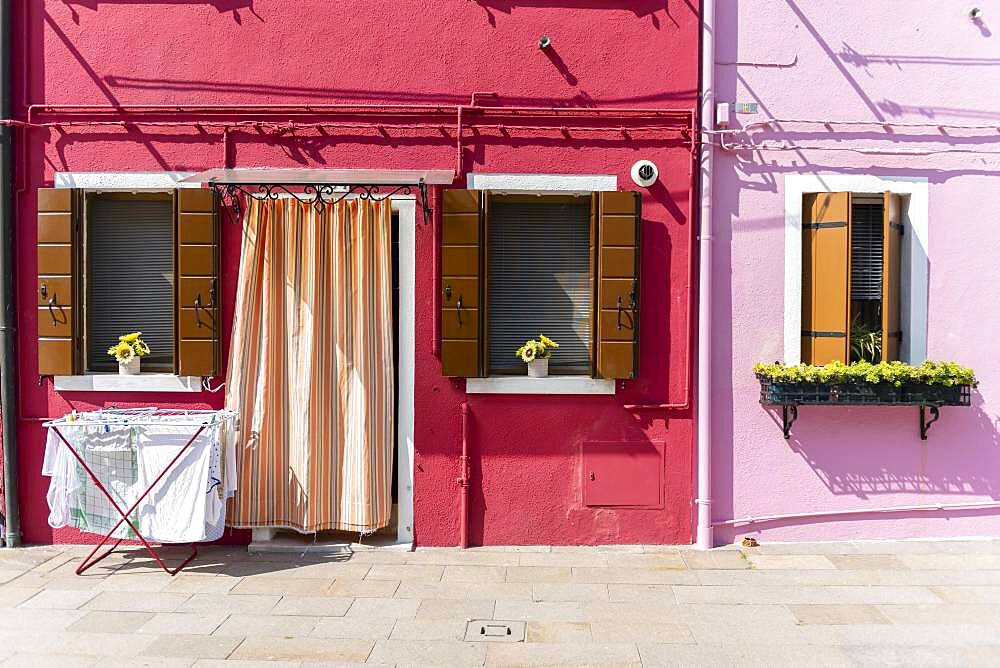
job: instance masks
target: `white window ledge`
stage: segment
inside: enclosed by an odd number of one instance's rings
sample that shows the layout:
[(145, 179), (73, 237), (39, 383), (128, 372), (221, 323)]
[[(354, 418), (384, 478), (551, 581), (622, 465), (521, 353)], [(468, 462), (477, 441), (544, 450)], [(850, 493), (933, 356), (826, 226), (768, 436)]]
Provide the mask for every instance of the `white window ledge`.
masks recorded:
[(139, 392), (202, 392), (201, 376), (180, 376), (169, 374), (146, 374), (132, 375), (110, 374), (95, 374), (91, 375), (54, 376), (55, 391)]
[(597, 379), (581, 376), (552, 376), (544, 378), (532, 378), (525, 376), (502, 376), (504, 377), (470, 378), (466, 380), (466, 392), (473, 394), (572, 394), (613, 395), (615, 391), (615, 380)]

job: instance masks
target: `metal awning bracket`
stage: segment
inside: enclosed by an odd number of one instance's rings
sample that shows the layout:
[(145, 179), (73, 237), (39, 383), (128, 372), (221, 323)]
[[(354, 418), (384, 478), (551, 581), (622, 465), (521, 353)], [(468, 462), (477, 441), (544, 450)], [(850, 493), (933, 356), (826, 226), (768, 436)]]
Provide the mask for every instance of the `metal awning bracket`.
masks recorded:
[(189, 176), (181, 181), (206, 184), (217, 193), (232, 222), (240, 223), (244, 212), (243, 198), (265, 201), (287, 196), (311, 205), (318, 211), (328, 204), (337, 202), (350, 196), (379, 202), (396, 195), (420, 195), (424, 224), (428, 224), (433, 216), (428, 185), (449, 184), (454, 181), (454, 172), (449, 170), (416, 170), (260, 169), (214, 169)]

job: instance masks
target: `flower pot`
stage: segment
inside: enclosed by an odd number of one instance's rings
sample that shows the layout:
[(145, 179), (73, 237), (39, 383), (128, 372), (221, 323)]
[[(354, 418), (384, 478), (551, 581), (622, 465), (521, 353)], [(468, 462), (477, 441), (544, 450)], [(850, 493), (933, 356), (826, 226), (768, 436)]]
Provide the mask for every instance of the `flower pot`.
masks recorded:
[(126, 362), (119, 362), (119, 375), (138, 375), (140, 372), (140, 357), (135, 356)]
[(534, 378), (543, 378), (548, 376), (548, 366), (549, 360), (547, 359), (536, 359), (527, 363), (528, 376)]

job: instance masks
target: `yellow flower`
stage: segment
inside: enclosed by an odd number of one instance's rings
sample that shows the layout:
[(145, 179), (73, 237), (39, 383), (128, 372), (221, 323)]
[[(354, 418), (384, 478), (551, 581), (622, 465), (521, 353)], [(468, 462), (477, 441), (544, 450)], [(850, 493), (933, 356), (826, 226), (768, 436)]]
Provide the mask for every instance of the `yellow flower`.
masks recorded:
[(524, 347), (522, 348), (521, 357), (524, 362), (529, 363), (535, 359), (538, 353), (538, 345), (536, 341), (533, 340), (526, 343)]
[(135, 354), (134, 349), (127, 343), (122, 341), (108, 349), (108, 354), (114, 357), (118, 362), (129, 362)]
[(559, 344), (550, 339), (543, 334), (540, 334), (540, 340), (543, 345), (547, 348), (558, 348)]
[(119, 341), (129, 343), (133, 343), (140, 339), (142, 332), (133, 332), (119, 337)]

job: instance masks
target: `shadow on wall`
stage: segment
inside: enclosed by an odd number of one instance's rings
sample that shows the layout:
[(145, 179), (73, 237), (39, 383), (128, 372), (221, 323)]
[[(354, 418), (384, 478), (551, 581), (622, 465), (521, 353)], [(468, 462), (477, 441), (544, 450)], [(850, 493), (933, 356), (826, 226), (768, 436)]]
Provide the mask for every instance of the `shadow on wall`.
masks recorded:
[(696, 17), (700, 14), (693, 0), (620, 0), (616, 1), (606, 0), (473, 0), (485, 9), (490, 26), (496, 27), (496, 18), (493, 11), (510, 14), (517, 8), (544, 7), (552, 8), (628, 10), (638, 17), (649, 16), (654, 28), (659, 29), (661, 25), (657, 14), (658, 10), (664, 10), (666, 16), (675, 26), (679, 25), (673, 14), (674, 6), (682, 5)]
[(77, 8), (81, 7), (85, 9), (96, 11), (100, 10), (101, 5), (115, 5), (134, 4), (148, 5), (152, 4), (171, 5), (206, 5), (214, 7), (220, 13), (231, 12), (234, 23), (242, 24), (242, 18), (239, 12), (240, 9), (245, 9), (262, 23), (264, 19), (255, 11), (254, 0), (63, 0), (61, 1), (71, 9), (73, 21), (78, 24), (80, 19)]
[[(940, 420), (931, 427), (926, 442), (919, 439), (918, 407), (912, 406), (887, 408), (802, 406), (788, 443), (791, 450), (801, 456), (831, 493), (865, 499), (886, 494), (924, 494), (940, 496), (973, 496), (1000, 499), (1000, 419), (995, 419), (986, 413), (981, 395), (974, 391), (972, 407), (942, 407)], [(776, 423), (775, 430), (780, 432), (780, 414), (767, 410)], [(881, 435), (881, 441), (872, 441), (871, 434)]]

